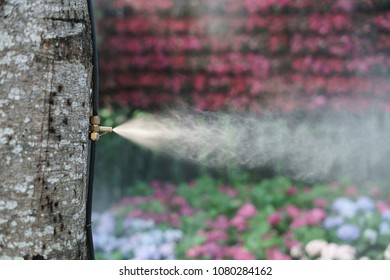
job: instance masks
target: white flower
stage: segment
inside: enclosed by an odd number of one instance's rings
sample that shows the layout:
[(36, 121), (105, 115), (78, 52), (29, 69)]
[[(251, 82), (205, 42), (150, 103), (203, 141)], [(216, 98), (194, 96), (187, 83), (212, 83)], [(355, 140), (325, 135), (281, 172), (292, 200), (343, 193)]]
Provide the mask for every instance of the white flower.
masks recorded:
[(388, 260), (390, 260), (390, 246), (389, 244), (384, 253), (384, 258)]
[(337, 252), (335, 258), (341, 260), (351, 260), (355, 259), (355, 257), (356, 249), (353, 247), (349, 245), (340, 245), (342, 246), (338, 246)]
[(290, 250), (290, 254), (292, 257), (297, 259), (302, 257), (304, 254), (303, 249), (301, 244), (296, 244), (298, 245), (294, 245)]
[(338, 254), (338, 248), (337, 244), (333, 243), (328, 243), (321, 251), (321, 259), (326, 260), (332, 260), (337, 258)]
[(322, 251), (327, 245), (328, 244), (326, 241), (322, 240), (312, 240), (305, 246), (305, 250), (310, 257), (313, 257), (320, 256), (320, 255)]

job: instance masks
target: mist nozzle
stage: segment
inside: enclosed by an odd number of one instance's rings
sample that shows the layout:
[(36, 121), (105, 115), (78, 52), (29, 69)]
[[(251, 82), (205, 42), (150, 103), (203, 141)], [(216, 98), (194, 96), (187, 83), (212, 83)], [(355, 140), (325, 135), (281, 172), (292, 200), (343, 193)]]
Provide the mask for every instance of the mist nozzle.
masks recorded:
[(100, 120), (99, 116), (91, 116), (90, 121), (90, 140), (93, 141), (98, 141), (101, 135), (102, 135), (105, 133), (113, 132), (113, 128), (111, 127), (103, 126), (99, 126), (100, 122)]

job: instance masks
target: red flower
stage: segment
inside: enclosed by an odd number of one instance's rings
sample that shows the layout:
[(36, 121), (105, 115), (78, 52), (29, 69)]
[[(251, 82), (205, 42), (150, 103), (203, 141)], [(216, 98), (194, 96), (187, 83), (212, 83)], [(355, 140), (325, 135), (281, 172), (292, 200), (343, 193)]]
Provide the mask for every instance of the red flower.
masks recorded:
[(290, 196), (291, 196), (295, 195), (298, 191), (298, 188), (294, 186), (290, 187), (288, 190), (287, 188), (286, 194)]
[(282, 219), (282, 217), (280, 213), (274, 212), (276, 213), (271, 214), (268, 218), (268, 222), (271, 226), (275, 226), (275, 225), (279, 224), (279, 223)]

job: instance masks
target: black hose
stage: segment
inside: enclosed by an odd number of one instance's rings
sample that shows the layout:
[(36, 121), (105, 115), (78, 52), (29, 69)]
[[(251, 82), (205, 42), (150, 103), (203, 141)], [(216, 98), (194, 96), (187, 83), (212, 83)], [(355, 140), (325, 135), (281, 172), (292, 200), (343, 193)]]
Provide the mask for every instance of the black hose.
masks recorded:
[[(88, 259), (92, 260), (95, 259), (93, 239), (92, 228), (92, 204), (93, 192), (94, 170), (95, 161), (96, 141), (90, 141), (89, 158), (88, 179), (87, 194), (86, 217), (86, 236), (88, 255)], [(89, 16), (90, 17), (92, 46), (93, 55), (92, 60), (93, 67), (92, 78), (92, 115), (94, 116), (98, 115), (99, 88), (98, 58), (98, 55), (96, 39), (95, 20), (94, 13), (93, 0), (87, 0)]]

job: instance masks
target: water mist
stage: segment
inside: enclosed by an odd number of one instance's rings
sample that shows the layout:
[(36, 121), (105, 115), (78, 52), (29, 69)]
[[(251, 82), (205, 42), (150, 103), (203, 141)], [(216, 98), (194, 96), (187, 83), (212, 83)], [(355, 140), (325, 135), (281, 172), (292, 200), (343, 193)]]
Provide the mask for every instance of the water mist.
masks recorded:
[(366, 179), (373, 170), (383, 170), (387, 174), (386, 168), (390, 158), (390, 128), (383, 116), (376, 114), (357, 115), (337, 112), (301, 114), (292, 115), (287, 117), (269, 114), (261, 116), (255, 116), (220, 113), (193, 113), (178, 110), (162, 114), (135, 119), (114, 128), (114, 132), (142, 146), (213, 168), (228, 167), (237, 167), (252, 168), (270, 166), (278, 169), (297, 179), (306, 180), (321, 180), (337, 175), (355, 177)]

